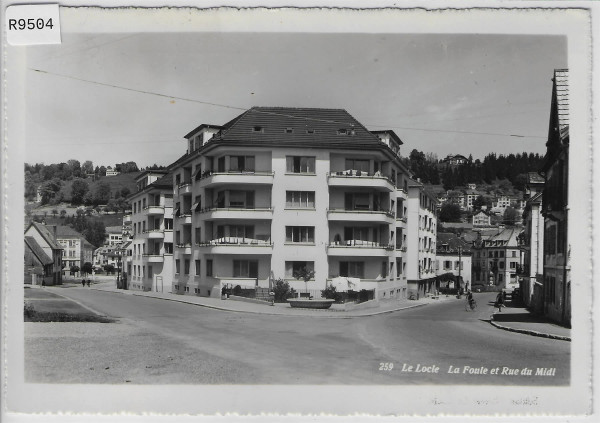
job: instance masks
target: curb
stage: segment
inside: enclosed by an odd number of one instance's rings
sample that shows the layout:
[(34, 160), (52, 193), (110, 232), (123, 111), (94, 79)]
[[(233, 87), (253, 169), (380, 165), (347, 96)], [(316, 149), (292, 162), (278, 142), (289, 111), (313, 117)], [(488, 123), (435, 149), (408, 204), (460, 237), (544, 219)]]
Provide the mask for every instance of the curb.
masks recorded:
[(494, 321), (494, 314), (492, 314), (490, 319), (490, 323), (495, 327), (504, 330), (518, 333), (527, 334), (533, 336), (542, 337), (550, 339), (561, 340), (571, 342), (571, 338), (566, 336), (549, 334), (532, 330), (525, 329), (521, 329), (504, 326), (499, 324)]
[(375, 313), (358, 315), (347, 315), (343, 316), (337, 315), (310, 315), (290, 314), (274, 313), (258, 311), (240, 310), (236, 310), (215, 306), (190, 302), (189, 301), (172, 298), (166, 298), (140, 294), (129, 291), (127, 292), (107, 290), (91, 287), (88, 289), (104, 292), (108, 292), (131, 295), (141, 297), (163, 300), (175, 302), (222, 311), (236, 313), (243, 313), (275, 316), (298, 317), (320, 318), (339, 319), (348, 319), (360, 317), (366, 317), (375, 316), (418, 307), (426, 306), (427, 303), (412, 305), (395, 309), (380, 311)]

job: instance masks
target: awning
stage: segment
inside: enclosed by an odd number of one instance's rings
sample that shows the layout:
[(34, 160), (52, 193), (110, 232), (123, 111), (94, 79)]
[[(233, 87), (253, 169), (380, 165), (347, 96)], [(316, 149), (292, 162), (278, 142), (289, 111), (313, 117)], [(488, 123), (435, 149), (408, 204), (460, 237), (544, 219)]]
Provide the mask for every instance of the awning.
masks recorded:
[(195, 211), (200, 211), (201, 207), (201, 202), (197, 201), (199, 202), (195, 202), (192, 206), (192, 209)]

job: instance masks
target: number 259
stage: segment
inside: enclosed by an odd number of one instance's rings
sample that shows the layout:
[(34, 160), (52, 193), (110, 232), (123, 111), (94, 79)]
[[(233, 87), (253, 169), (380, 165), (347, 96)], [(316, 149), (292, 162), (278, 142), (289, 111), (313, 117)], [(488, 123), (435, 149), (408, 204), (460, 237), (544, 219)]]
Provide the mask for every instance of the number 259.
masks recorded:
[(379, 368), (380, 371), (390, 371), (393, 369), (394, 365), (393, 363), (380, 363)]

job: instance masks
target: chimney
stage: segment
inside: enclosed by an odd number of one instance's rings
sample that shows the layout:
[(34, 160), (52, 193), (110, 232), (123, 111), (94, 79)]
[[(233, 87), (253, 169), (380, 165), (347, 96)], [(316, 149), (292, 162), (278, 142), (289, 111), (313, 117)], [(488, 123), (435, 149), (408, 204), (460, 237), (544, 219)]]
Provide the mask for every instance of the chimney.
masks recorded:
[(52, 226), (53, 230), (54, 241), (56, 242), (57, 240), (57, 225), (54, 225)]

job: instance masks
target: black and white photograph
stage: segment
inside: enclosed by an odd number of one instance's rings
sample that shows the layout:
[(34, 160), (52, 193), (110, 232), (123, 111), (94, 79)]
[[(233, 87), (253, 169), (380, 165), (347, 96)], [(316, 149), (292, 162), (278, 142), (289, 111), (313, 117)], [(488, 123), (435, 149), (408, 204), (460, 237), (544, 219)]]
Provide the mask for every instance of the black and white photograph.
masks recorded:
[[(553, 8), (543, 1), (538, 9), (460, 9), (118, 8), (60, 6), (60, 19), (40, 18), (43, 26), (61, 26), (59, 43), (5, 44), (6, 132), (3, 136), (4, 195), (3, 286), (5, 399), (9, 413), (67, 413), (66, 420), (84, 414), (256, 415), (261, 414), (408, 416), (589, 416), (592, 409), (592, 234), (591, 12), (585, 9)], [(19, 32), (20, 18), (4, 21), (5, 31)]]

